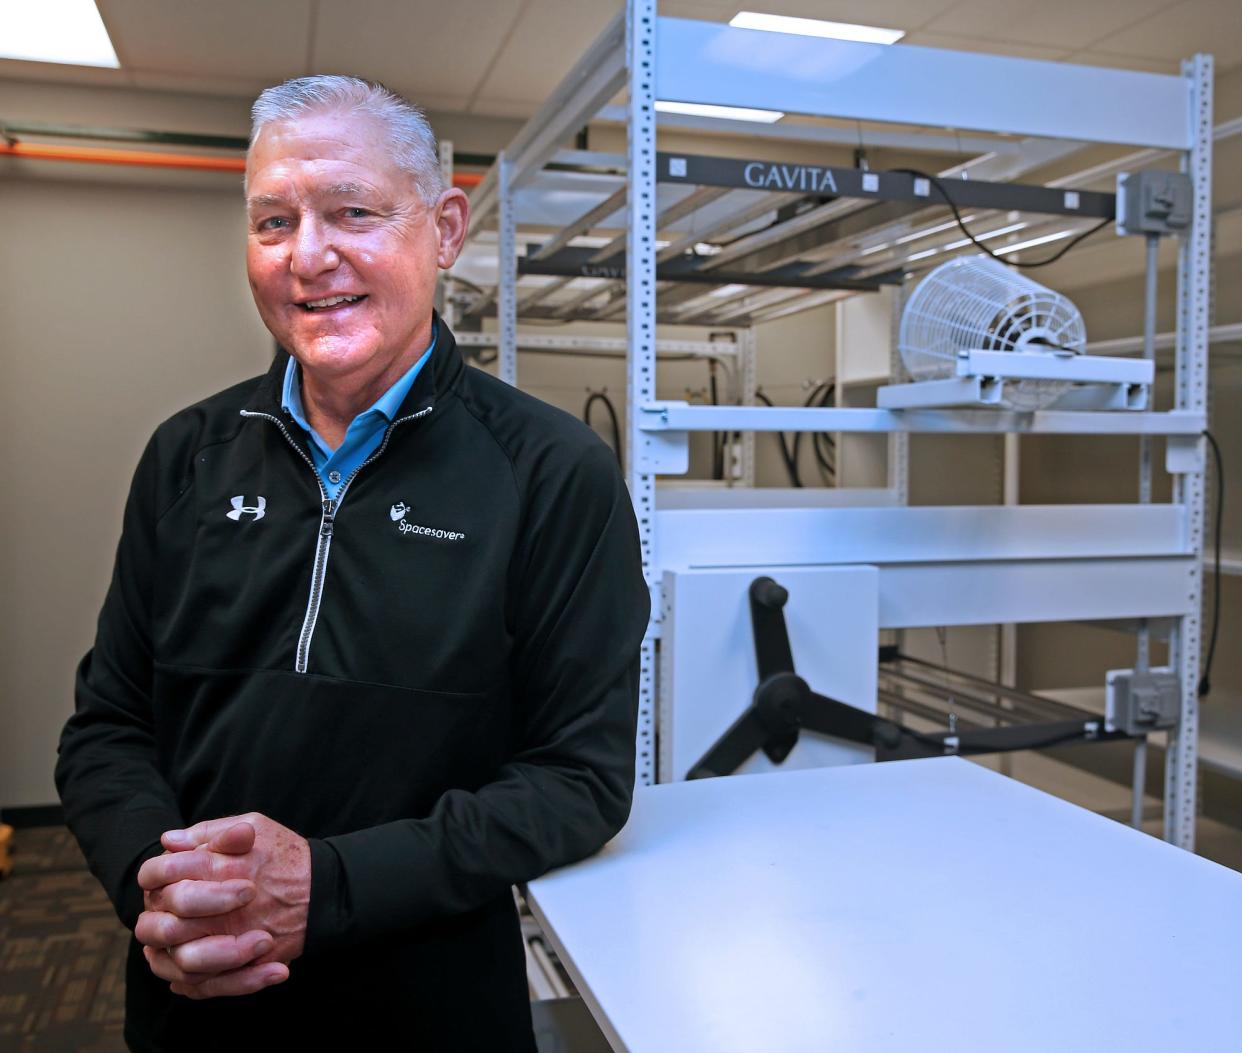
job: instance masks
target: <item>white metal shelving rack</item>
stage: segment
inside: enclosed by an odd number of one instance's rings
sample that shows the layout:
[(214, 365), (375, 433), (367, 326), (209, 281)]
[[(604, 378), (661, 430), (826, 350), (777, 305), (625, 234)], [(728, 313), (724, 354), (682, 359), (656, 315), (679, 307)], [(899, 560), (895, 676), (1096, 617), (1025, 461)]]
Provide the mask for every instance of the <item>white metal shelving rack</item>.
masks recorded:
[[(727, 559), (758, 565), (814, 559), (817, 531), (843, 531), (857, 561), (882, 564), (880, 605), (893, 626), (1097, 618), (1099, 606), (1080, 600), (1087, 587), (1113, 596), (1114, 617), (1167, 615), (1176, 595), (1170, 659), (1180, 678), (1183, 709), (1166, 754), (1165, 838), (1193, 848), (1203, 534), (1210, 280), (1212, 59), (1197, 55), (1172, 76), (901, 46), (893, 48), (773, 34), (657, 16), (655, 0), (626, 0), (625, 10), (589, 49), (545, 105), (504, 151), (473, 197), (474, 229), (499, 229), (497, 293), (500, 376), (515, 382), (519, 316), (516, 199), (568, 139), (624, 93), (627, 134), (624, 194), (598, 207), (625, 208), (625, 269), (603, 276), (624, 280), (627, 335), (627, 479), (636, 510), (655, 617), (642, 650), (639, 777), (655, 779), (656, 640), (661, 636), (662, 573), (672, 556), (706, 540)], [(712, 407), (656, 402), (659, 228), (655, 100), (759, 107), (815, 117), (899, 123), (1015, 137), (970, 172), (1002, 179), (1090, 144), (1134, 146), (1133, 164), (1173, 155), (1192, 180), (1195, 198), (1192, 228), (1179, 245), (1175, 407), (1168, 412), (1041, 412), (1028, 415), (985, 410), (775, 409), (745, 405)], [(662, 518), (656, 500), (655, 474), (684, 471), (689, 432), (735, 430), (870, 432), (891, 434), (890, 483), (901, 498), (908, 469), (902, 436), (915, 432), (1164, 436), (1167, 441), (1166, 469), (1174, 475), (1174, 504), (1081, 507), (977, 509), (999, 534), (974, 549), (954, 536), (951, 520), (931, 513), (921, 540), (887, 549), (875, 532), (894, 516), (932, 512), (926, 509), (857, 509), (748, 510), (721, 527), (730, 510), (691, 509), (686, 520)], [(975, 621), (953, 622), (947, 583), (977, 592), (984, 575), (999, 585), (1044, 590), (1034, 604), (989, 596)], [(949, 559), (932, 588), (918, 576), (919, 565)], [(1123, 159), (1081, 173), (1096, 179), (1127, 166)], [(1079, 591), (1057, 592), (1058, 574)]]

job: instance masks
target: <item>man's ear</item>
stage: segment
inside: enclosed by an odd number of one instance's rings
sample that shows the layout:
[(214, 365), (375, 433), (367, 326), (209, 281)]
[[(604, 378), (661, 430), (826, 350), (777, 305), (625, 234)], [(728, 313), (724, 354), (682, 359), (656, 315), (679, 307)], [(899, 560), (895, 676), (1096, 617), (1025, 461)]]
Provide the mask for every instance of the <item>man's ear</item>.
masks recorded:
[(453, 187), (442, 192), (436, 207), (436, 221), (439, 245), (437, 259), (437, 264), (440, 269), (448, 269), (455, 263), (461, 251), (469, 225), (469, 201), (465, 193), (459, 188)]

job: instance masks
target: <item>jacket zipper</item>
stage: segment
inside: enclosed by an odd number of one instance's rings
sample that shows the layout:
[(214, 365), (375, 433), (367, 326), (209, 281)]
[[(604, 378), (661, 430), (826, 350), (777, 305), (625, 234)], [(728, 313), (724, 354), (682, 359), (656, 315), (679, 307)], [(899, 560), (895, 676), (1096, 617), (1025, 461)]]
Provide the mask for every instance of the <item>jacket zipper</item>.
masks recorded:
[(295, 673), (306, 673), (308, 668), (309, 651), (322, 600), (322, 593), (334, 529), (335, 516), (351, 483), (362, 470), (382, 455), (396, 426), (425, 416), (431, 412), (433, 407), (429, 406), (416, 413), (394, 420), (387, 428), (379, 447), (365, 460), (353, 470), (342, 485), (335, 499), (330, 499), (312, 459), (290, 434), (283, 421), (271, 414), (242, 410), (241, 416), (267, 419), (276, 425), (289, 443), (312, 470), (321, 494), (321, 517), (308, 600), (295, 655)]

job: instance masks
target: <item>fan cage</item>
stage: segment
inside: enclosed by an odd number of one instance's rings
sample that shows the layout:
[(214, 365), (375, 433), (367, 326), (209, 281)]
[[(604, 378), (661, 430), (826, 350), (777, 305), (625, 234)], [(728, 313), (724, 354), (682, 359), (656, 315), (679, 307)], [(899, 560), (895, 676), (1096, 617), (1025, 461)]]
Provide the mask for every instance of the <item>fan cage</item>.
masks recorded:
[[(1082, 354), (1087, 339), (1081, 314), (1069, 299), (983, 255), (948, 260), (928, 273), (911, 294), (904, 309), (899, 330), (899, 350), (906, 369), (915, 380), (933, 380), (954, 376), (959, 352), (970, 350)], [(1022, 380), (1006, 382), (1002, 403), (1012, 409), (1030, 410), (1045, 407), (1060, 398), (1071, 386), (1067, 380)]]

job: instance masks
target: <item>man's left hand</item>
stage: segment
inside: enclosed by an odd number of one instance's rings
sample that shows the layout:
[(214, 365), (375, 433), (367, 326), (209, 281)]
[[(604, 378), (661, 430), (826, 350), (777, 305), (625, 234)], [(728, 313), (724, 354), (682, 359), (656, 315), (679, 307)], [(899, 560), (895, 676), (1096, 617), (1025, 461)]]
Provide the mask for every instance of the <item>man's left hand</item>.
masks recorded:
[(288, 978), (287, 964), (303, 952), (309, 902), (311, 869), (309, 844), (302, 836), (257, 812), (200, 823), (186, 830), (169, 831), (160, 839), (168, 852), (143, 864), (138, 876), (146, 907), (135, 930), (153, 972), (171, 983), (172, 992), (195, 998), (248, 994)]

